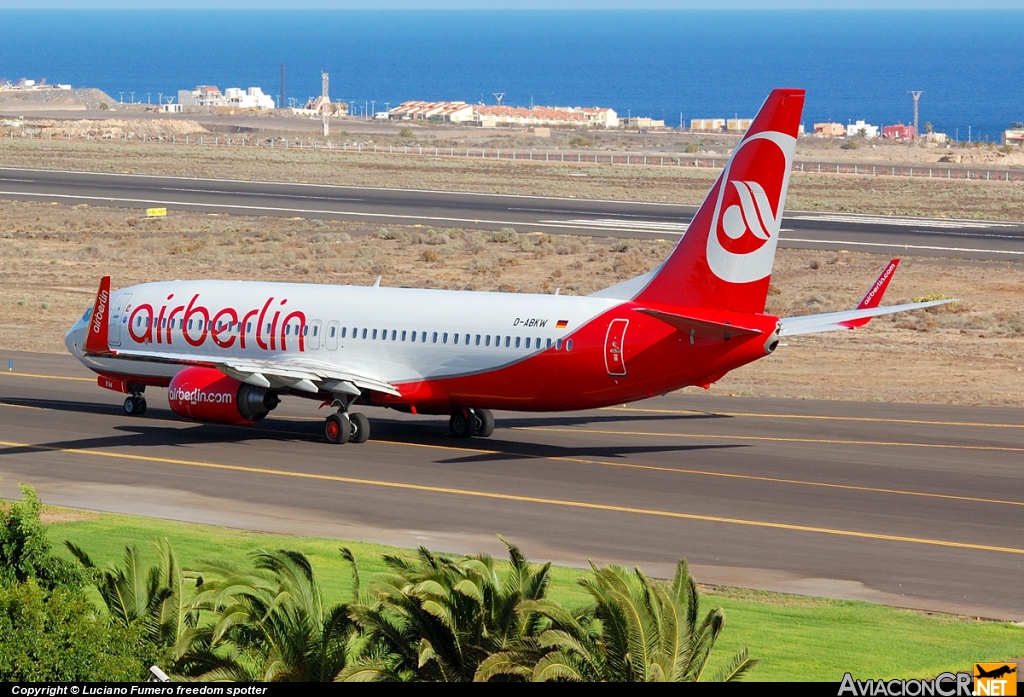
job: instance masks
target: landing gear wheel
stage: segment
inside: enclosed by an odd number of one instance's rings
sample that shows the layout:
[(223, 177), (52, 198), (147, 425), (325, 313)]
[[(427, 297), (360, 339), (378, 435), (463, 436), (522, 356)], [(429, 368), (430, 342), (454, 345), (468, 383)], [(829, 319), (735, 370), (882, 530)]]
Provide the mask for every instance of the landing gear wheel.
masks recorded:
[(468, 419), (461, 410), (451, 416), (449, 424), (450, 431), (453, 436), (460, 438), (469, 438), (474, 434), (476, 418), (470, 410)]
[(141, 396), (133, 396), (126, 397), (123, 407), (124, 413), (129, 416), (140, 416), (145, 413), (147, 406), (145, 398)]
[(495, 423), (493, 415), (489, 409), (476, 408), (473, 411), (476, 417), (475, 421), (476, 425), (474, 432), (475, 436), (487, 438), (492, 435), (495, 427)]
[(347, 414), (342, 413), (338, 414), (336, 413), (327, 417), (324, 424), (324, 435), (327, 442), (334, 444), (343, 444), (349, 441), (352, 434), (352, 424)]
[(370, 425), (369, 420), (363, 413), (350, 413), (349, 417), (351, 424), (352, 432), (348, 442), (359, 444), (366, 442), (369, 438), (370, 434)]

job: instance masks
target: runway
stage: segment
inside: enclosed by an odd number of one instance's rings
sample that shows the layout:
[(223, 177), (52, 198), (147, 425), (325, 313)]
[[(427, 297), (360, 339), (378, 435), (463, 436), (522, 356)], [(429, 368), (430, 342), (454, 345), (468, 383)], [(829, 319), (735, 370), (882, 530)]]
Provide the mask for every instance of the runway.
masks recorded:
[[(337, 186), (69, 172), (0, 168), (0, 199), (40, 201), (135, 208), (164, 207), (174, 210), (348, 220), (381, 223), (492, 229), (512, 227), (518, 231), (615, 237), (676, 239), (684, 233), (696, 207), (671, 204)], [(1024, 223), (786, 211), (780, 241), (782, 247), (826, 249), (982, 259), (1024, 260)]]
[(224, 427), (183, 423), (167, 409), (164, 390), (151, 390), (148, 413), (140, 419), (121, 416), (119, 395), (98, 388), (92, 375), (69, 356), (2, 353), (0, 368), (13, 359), (13, 371), (0, 374), (0, 474), (4, 496), (14, 496), (17, 482), (33, 483), (48, 503), (266, 530), (430, 547), (454, 552), (501, 551), (498, 533), (521, 545), (531, 558), (582, 565), (588, 560), (640, 565), (655, 575), (668, 575), (676, 558), (688, 558), (700, 582), (848, 598), (985, 617), (1024, 620), (1024, 589), (1019, 581), (1024, 560), (1024, 421), (1021, 409), (824, 402), (676, 394), (619, 408), (551, 415), (498, 414), (494, 437), (461, 442), (448, 436), (446, 420), (367, 409), (374, 435), (365, 445), (330, 446), (318, 441), (322, 417), (312, 402), (290, 398), (259, 427)]

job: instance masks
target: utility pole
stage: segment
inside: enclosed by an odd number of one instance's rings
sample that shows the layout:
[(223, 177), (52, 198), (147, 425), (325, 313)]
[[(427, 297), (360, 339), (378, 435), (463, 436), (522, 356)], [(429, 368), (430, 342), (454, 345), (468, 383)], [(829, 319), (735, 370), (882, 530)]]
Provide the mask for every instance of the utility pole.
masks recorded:
[(281, 62), (280, 67), (280, 93), (279, 106), (283, 109), (287, 103), (285, 96), (285, 64)]
[(499, 93), (492, 93), (495, 98), (496, 98), (497, 104), (499, 106), (501, 106), (501, 101), (505, 95), (504, 91)]
[(909, 92), (912, 96), (914, 101), (914, 139), (915, 144), (918, 140), (919, 136), (919, 121), (918, 117), (919, 111), (919, 100), (924, 91), (917, 91), (913, 90)]
[(321, 110), (323, 130), (323, 136), (327, 137), (329, 133), (330, 98), (329, 97), (329, 74), (326, 72), (322, 72), (322, 97), (320, 106)]

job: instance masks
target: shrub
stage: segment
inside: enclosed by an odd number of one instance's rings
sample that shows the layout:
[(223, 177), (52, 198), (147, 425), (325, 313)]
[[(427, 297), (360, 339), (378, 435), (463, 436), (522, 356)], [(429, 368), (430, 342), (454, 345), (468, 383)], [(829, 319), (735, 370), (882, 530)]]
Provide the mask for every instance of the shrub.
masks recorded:
[(401, 129), (399, 136), (403, 138), (413, 138), (413, 133), (410, 129), (406, 127)]
[(11, 503), (5, 510), (0, 510), (0, 587), (8, 587), (33, 579), (45, 591), (61, 586), (81, 587), (85, 577), (75, 564), (53, 554), (45, 531), (40, 519), (41, 503), (34, 488), (22, 484), (23, 500)]
[(138, 629), (119, 626), (100, 614), (84, 592), (76, 588), (64, 587), (47, 592), (33, 580), (0, 590), (0, 682), (38, 681), (90, 681), (94, 682), (139, 681), (147, 677), (148, 666), (164, 662), (154, 647), (145, 641)]
[(585, 138), (581, 136), (576, 136), (570, 140), (568, 144), (572, 147), (590, 147), (594, 145), (594, 141), (590, 139)]
[(688, 154), (693, 154), (699, 152), (699, 146), (695, 143), (691, 143), (686, 146), (685, 151)]

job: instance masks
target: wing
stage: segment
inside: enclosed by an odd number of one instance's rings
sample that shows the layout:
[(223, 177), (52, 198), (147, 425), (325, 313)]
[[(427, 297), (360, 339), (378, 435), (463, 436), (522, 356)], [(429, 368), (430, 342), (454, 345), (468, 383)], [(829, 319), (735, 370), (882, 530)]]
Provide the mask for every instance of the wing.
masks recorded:
[(864, 324), (872, 318), (877, 316), (926, 308), (959, 301), (955, 299), (943, 299), (941, 300), (853, 310), (785, 318), (780, 319), (780, 336), (791, 336), (831, 331), (845, 329), (853, 329)]
[(957, 299), (945, 299), (883, 307), (878, 306), (900, 261), (898, 258), (890, 261), (854, 310), (785, 318), (780, 319), (780, 336), (790, 336), (856, 328), (867, 324), (872, 317), (926, 308), (958, 301)]
[(355, 395), (364, 390), (376, 391), (397, 396), (402, 395), (395, 387), (386, 381), (362, 371), (357, 371), (309, 358), (286, 356), (264, 359), (233, 358), (221, 356), (154, 351), (109, 349), (108, 355), (124, 359), (186, 366), (199, 365), (216, 368), (227, 375), (242, 382), (266, 388), (288, 388), (316, 394), (319, 390)]

